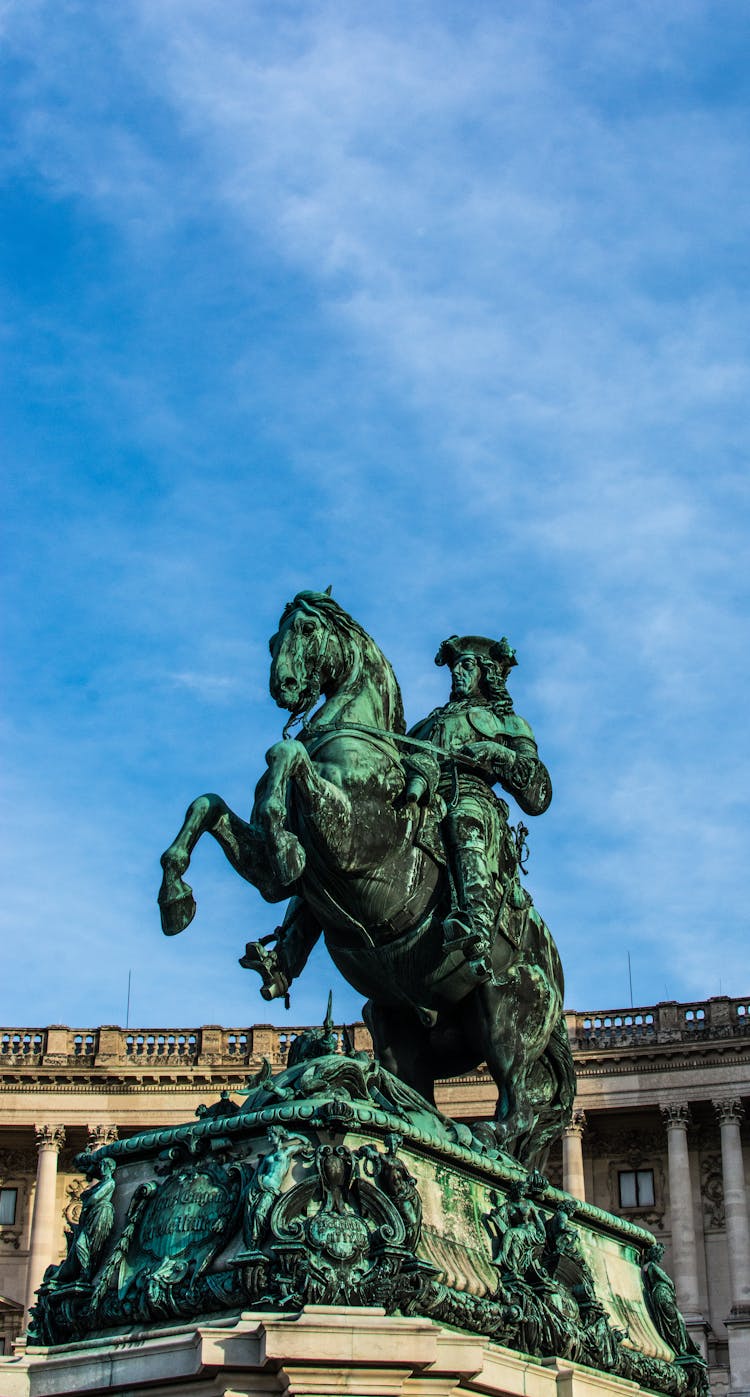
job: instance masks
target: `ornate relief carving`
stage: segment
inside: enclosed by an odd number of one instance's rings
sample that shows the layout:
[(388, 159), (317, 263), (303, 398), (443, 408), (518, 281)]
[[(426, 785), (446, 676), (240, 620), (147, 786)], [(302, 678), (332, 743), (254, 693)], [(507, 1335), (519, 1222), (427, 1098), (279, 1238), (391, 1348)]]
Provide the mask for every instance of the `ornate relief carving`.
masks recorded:
[(119, 1133), (117, 1125), (102, 1123), (93, 1124), (88, 1126), (88, 1136), (87, 1149), (91, 1151), (95, 1150), (104, 1145), (112, 1143), (119, 1138)]
[(640, 1131), (632, 1128), (604, 1135), (591, 1132), (587, 1137), (587, 1153), (600, 1157), (615, 1155), (628, 1161), (627, 1167), (637, 1168), (643, 1159), (664, 1152), (664, 1138), (660, 1131)]
[(724, 1228), (725, 1222), (724, 1193), (721, 1154), (708, 1154), (701, 1159), (700, 1186), (706, 1226), (713, 1228)]
[(661, 1114), (666, 1130), (677, 1129), (686, 1129), (691, 1124), (690, 1107), (685, 1103), (669, 1103), (661, 1107)]
[(0, 1149), (0, 1180), (4, 1181), (9, 1178), (15, 1178), (29, 1174), (35, 1175), (37, 1166), (37, 1155), (35, 1150)]
[(556, 1188), (562, 1189), (564, 1185), (563, 1182), (563, 1169), (561, 1160), (556, 1159), (548, 1161), (545, 1169), (546, 1175), (551, 1185)]
[(745, 1118), (745, 1112), (740, 1098), (724, 1098), (713, 1102), (713, 1104), (719, 1123), (724, 1124), (730, 1121), (735, 1121), (739, 1123)]
[(85, 1178), (74, 1178), (66, 1187), (66, 1194), (67, 1202), (63, 1209), (63, 1217), (69, 1226), (73, 1227), (79, 1221), (81, 1209), (81, 1197), (88, 1185)]
[(587, 1122), (585, 1112), (581, 1109), (577, 1109), (573, 1113), (570, 1123), (563, 1131), (563, 1136), (576, 1136), (582, 1138), (587, 1126)]
[(65, 1142), (65, 1127), (58, 1125), (45, 1124), (40, 1126), (35, 1126), (35, 1136), (38, 1150), (53, 1149), (59, 1154)]

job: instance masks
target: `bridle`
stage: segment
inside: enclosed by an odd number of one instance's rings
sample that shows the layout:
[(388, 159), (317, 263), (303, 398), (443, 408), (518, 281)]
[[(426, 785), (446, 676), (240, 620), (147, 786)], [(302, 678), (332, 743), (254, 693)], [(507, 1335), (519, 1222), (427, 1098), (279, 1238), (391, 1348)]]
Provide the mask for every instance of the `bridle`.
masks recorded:
[(292, 729), (300, 723), (306, 729), (308, 716), (320, 699), (322, 690), (319, 681), (325, 657), (327, 652), (333, 629), (323, 618), (316, 614), (315, 619), (322, 633), (317, 650), (309, 669), (313, 669), (316, 676), (314, 683), (315, 687), (309, 700), (303, 708), (293, 711), (284, 726), (282, 733), (282, 740), (290, 740), (292, 736)]

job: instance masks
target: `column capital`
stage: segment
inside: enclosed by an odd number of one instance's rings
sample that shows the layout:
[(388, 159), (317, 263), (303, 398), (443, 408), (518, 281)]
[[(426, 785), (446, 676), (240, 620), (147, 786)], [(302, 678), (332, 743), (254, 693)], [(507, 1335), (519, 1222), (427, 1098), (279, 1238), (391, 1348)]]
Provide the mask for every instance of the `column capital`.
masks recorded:
[(576, 1109), (573, 1113), (570, 1121), (565, 1127), (562, 1134), (567, 1137), (575, 1136), (582, 1137), (587, 1127), (587, 1122), (584, 1110), (580, 1109)]
[(733, 1121), (735, 1121), (739, 1124), (745, 1117), (745, 1111), (740, 1098), (723, 1098), (712, 1102), (718, 1121), (720, 1125)]
[(668, 1103), (660, 1108), (663, 1122), (668, 1132), (675, 1130), (687, 1131), (687, 1127), (691, 1122), (690, 1109), (687, 1103)]
[(35, 1125), (35, 1134), (37, 1149), (40, 1152), (44, 1150), (54, 1150), (58, 1155), (65, 1142), (65, 1127), (58, 1125), (42, 1124), (44, 1125)]
[(104, 1123), (88, 1124), (87, 1151), (93, 1152), (102, 1146), (112, 1143), (118, 1139), (118, 1126)]

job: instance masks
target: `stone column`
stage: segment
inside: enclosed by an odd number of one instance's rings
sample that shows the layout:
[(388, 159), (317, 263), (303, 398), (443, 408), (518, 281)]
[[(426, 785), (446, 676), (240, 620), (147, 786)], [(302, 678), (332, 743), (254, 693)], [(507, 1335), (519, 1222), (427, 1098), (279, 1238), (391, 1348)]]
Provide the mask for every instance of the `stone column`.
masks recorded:
[(562, 1139), (563, 1155), (563, 1188), (575, 1198), (585, 1200), (585, 1185), (583, 1161), (582, 1139), (586, 1126), (586, 1119), (584, 1110), (575, 1110), (571, 1122), (564, 1130)]
[(44, 1125), (36, 1127), (36, 1139), (38, 1155), (35, 1196), (31, 1223), (25, 1306), (25, 1322), (27, 1322), (29, 1310), (35, 1302), (35, 1296), (47, 1266), (54, 1260), (57, 1227), (56, 1190), (58, 1156), (65, 1140), (65, 1132), (62, 1126)]
[(730, 1390), (732, 1394), (750, 1394), (750, 1238), (740, 1128), (744, 1113), (741, 1101), (735, 1097), (713, 1102), (720, 1126), (725, 1215), (730, 1283), (730, 1313), (726, 1321), (729, 1338)]
[(700, 1308), (697, 1252), (687, 1134), (690, 1115), (688, 1105), (681, 1103), (662, 1106), (662, 1116), (667, 1130), (669, 1190), (674, 1278), (678, 1303), (695, 1342), (700, 1342), (699, 1335), (703, 1329), (702, 1346), (705, 1353), (705, 1324)]

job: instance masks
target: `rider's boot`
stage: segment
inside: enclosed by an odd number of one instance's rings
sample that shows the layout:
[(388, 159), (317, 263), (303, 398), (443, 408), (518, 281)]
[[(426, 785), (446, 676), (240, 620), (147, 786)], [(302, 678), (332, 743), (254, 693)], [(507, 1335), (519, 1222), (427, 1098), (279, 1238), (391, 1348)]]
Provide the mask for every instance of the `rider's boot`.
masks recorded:
[(452, 852), (453, 873), (460, 907), (443, 920), (445, 950), (461, 949), (478, 984), (493, 979), (492, 954), (496, 914), (496, 900), (494, 894), (494, 881), (484, 849), (477, 840), (454, 845)]

